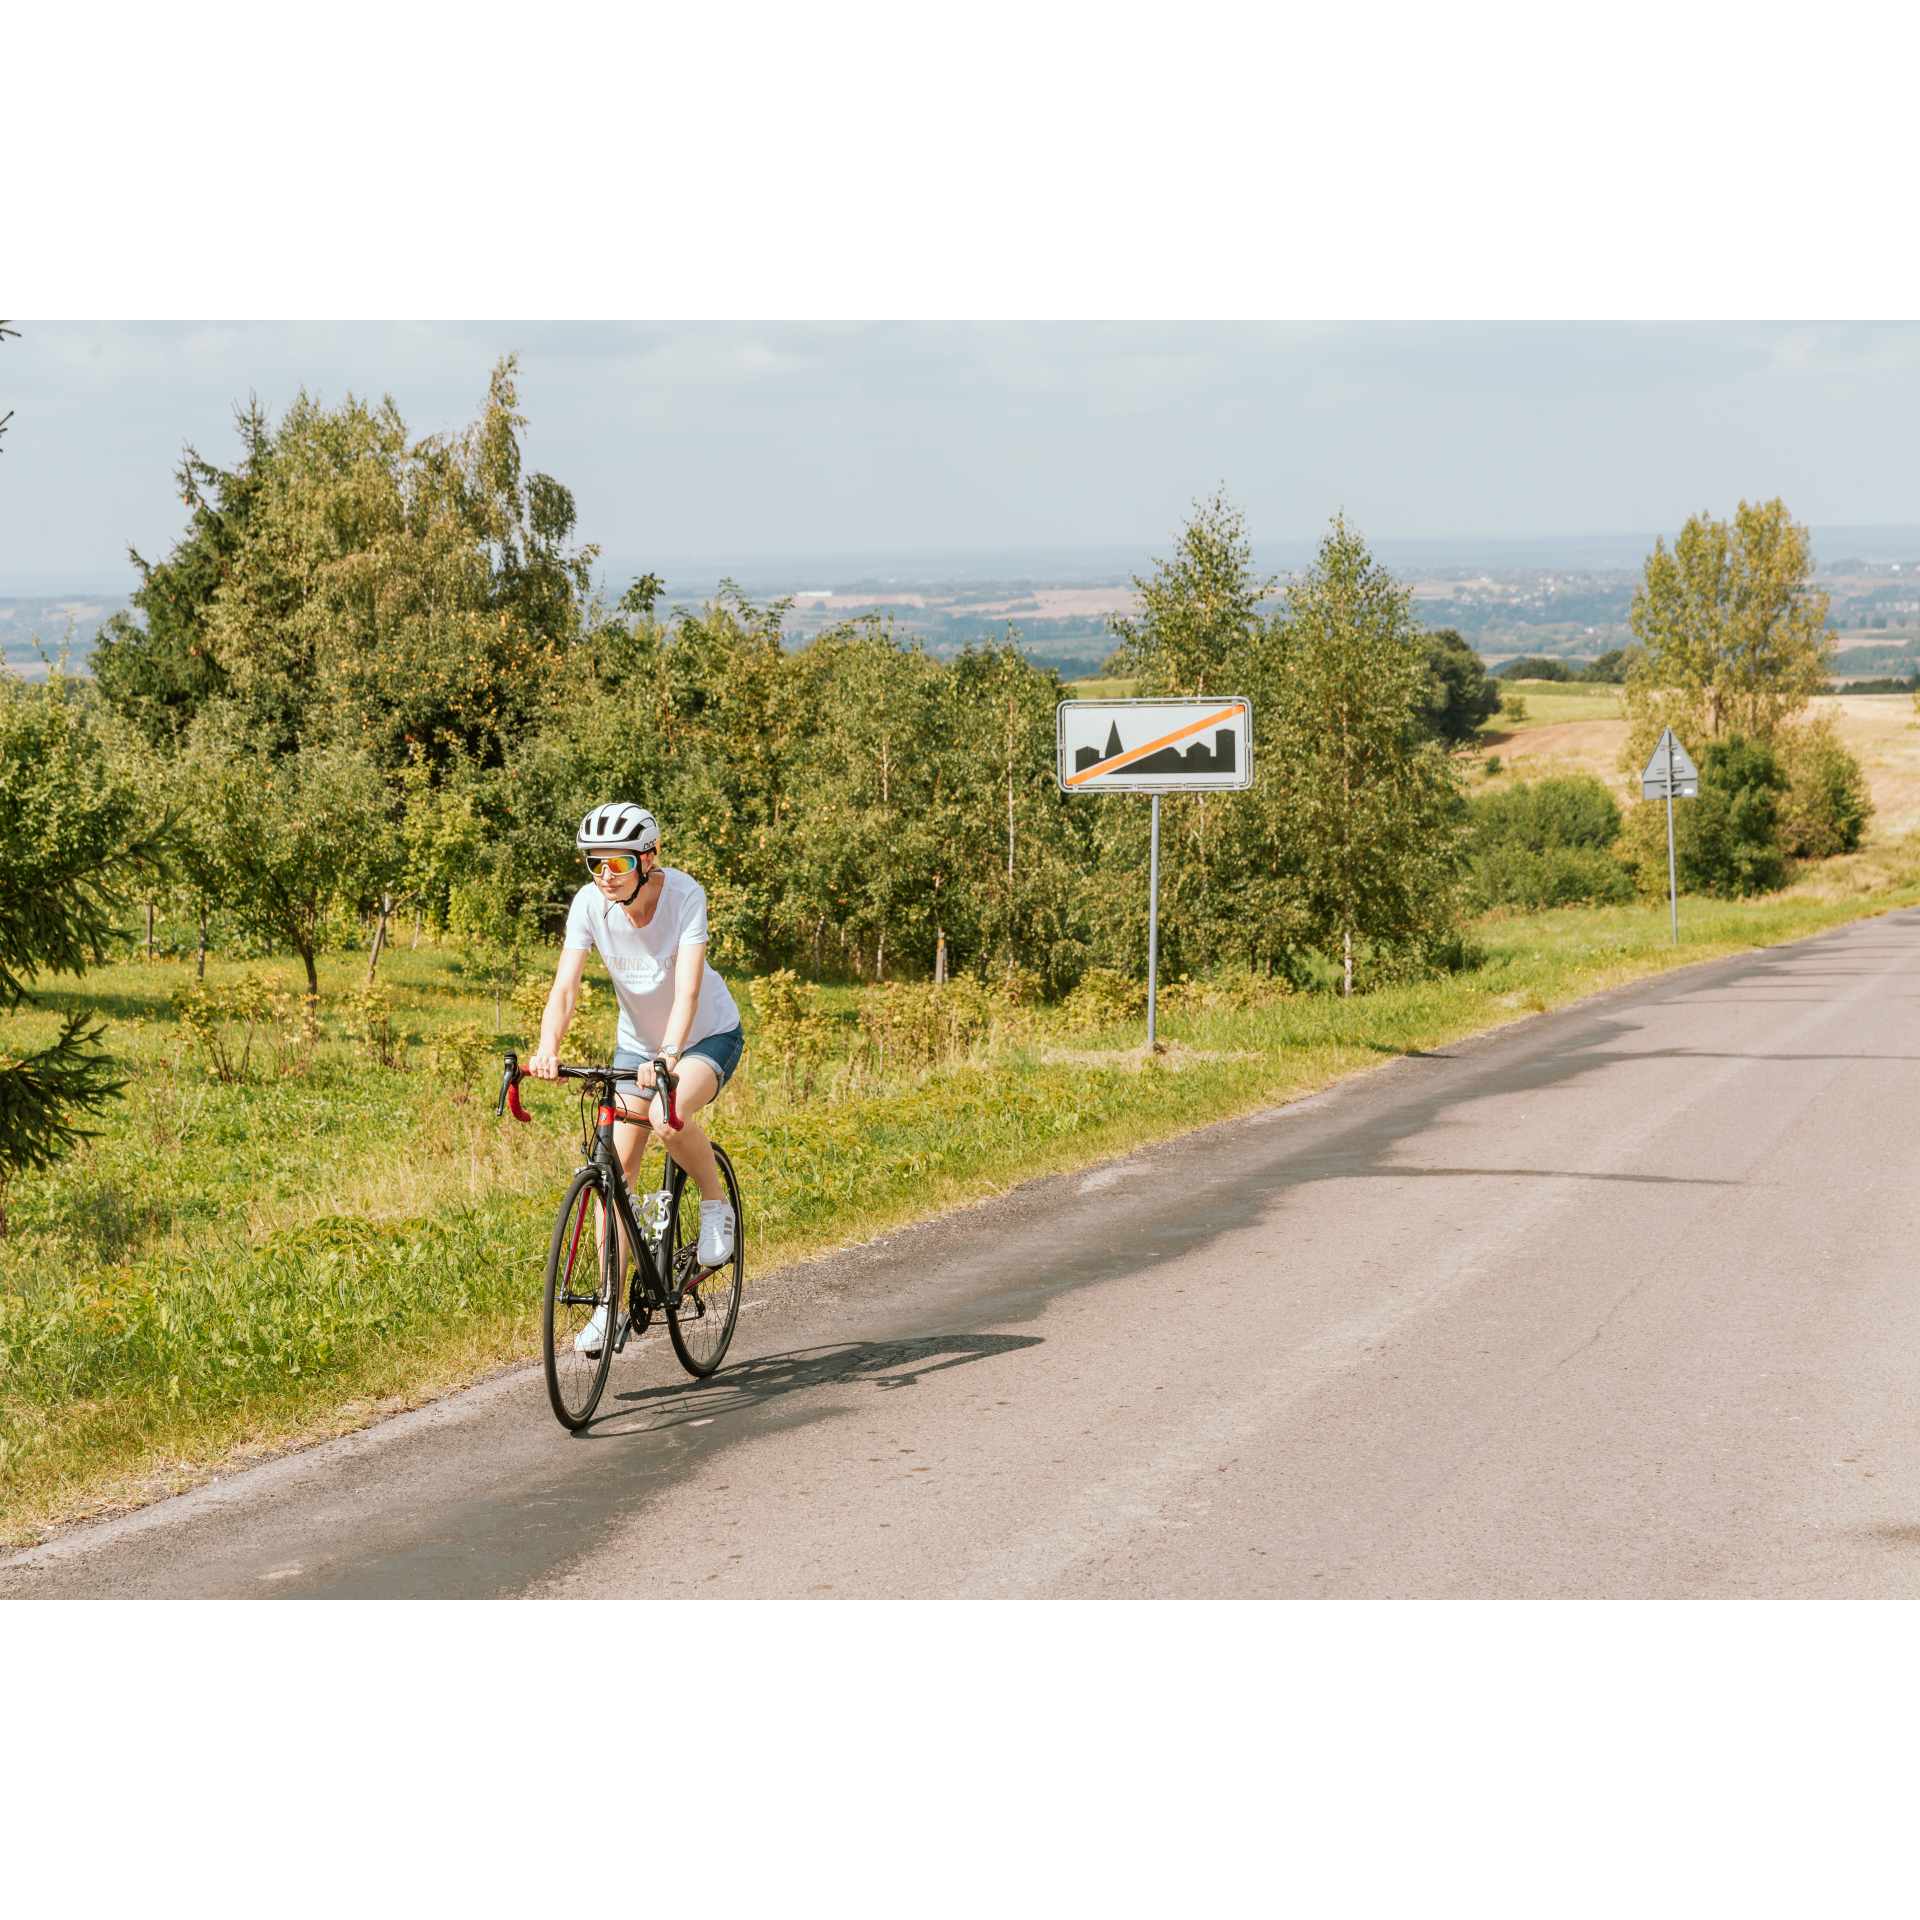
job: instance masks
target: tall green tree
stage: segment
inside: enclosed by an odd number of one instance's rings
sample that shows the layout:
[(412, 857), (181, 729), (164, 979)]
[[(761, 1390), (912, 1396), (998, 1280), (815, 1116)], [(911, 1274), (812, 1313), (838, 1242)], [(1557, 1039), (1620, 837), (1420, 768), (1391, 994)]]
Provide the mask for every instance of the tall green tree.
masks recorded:
[(1622, 765), (1637, 773), (1663, 728), (1669, 726), (1695, 750), (1732, 734), (1771, 747), (1825, 688), (1835, 642), (1827, 628), (1828, 598), (1813, 585), (1814, 562), (1808, 533), (1777, 498), (1757, 506), (1741, 502), (1731, 523), (1696, 514), (1687, 520), (1670, 550), (1658, 539), (1630, 609), (1630, 624), (1642, 650), (1630, 658), (1624, 696), (1631, 730)]
[(215, 600), (246, 544), (250, 519), (259, 499), (267, 433), (257, 402), (236, 413), (244, 457), (231, 472), (213, 467), (189, 446), (176, 473), (176, 484), (190, 513), (189, 529), (166, 559), (152, 564), (131, 548), (128, 556), (142, 576), (131, 602), (139, 617), (124, 611), (114, 614), (99, 631), (89, 665), (104, 697), (120, 717), (156, 747), (176, 743), (197, 715), (230, 693), (230, 677), (216, 659), (206, 624)]
[(1427, 721), (1436, 738), (1450, 748), (1472, 743), (1480, 727), (1501, 708), (1501, 687), (1486, 674), (1484, 664), (1456, 629), (1438, 629), (1429, 634)]
[[(1262, 612), (1278, 583), (1255, 572), (1242, 512), (1221, 492), (1195, 506), (1170, 555), (1134, 581), (1142, 612), (1110, 623), (1118, 642), (1112, 670), (1137, 679), (1142, 697), (1248, 696), (1253, 703), (1255, 777), (1270, 791), (1269, 764), (1281, 741), (1270, 683), (1276, 659), (1272, 623)], [(1228, 957), (1268, 958), (1291, 943), (1291, 887), (1261, 799), (1252, 794), (1169, 794), (1162, 799), (1161, 940), (1166, 968), (1209, 967)], [(1144, 887), (1123, 877), (1147, 872), (1151, 808), (1143, 797), (1112, 795), (1095, 800), (1101, 871), (1087, 888), (1087, 911), (1106, 958), (1132, 969), (1145, 963), (1147, 905)]]
[[(79, 976), (104, 958), (132, 894), (164, 872), (170, 829), (118, 758), (92, 690), (57, 673), (41, 688), (0, 676), (0, 1013), (34, 1004), (33, 985), (46, 975)], [(123, 1085), (100, 1043), (105, 1027), (77, 1011), (66, 1013), (50, 1046), (0, 1057), (0, 1235), (5, 1231), (5, 1185), (19, 1170), (48, 1166), (92, 1133), (80, 1121), (102, 1111)]]
[(412, 441), (391, 399), (376, 406), (354, 396), (331, 408), (303, 392), (276, 423), (253, 404), (238, 415), (244, 457), (230, 473), (189, 452), (179, 478), (194, 519), (168, 561), (144, 569), (136, 602), (146, 624), (124, 615), (103, 629), (96, 668), (110, 702), (152, 738), (169, 737), (213, 704), (235, 708), (256, 740), (279, 756), (321, 737), (367, 751), (388, 770), (405, 765), (417, 747), (438, 763), (459, 750), (498, 765), (513, 738), (534, 724), (565, 671), (577, 633), (593, 550), (571, 546), (576, 511), (569, 491), (548, 475), (523, 472), (513, 358), (495, 367), (482, 415), (468, 430)]
[(1412, 595), (1375, 561), (1343, 516), (1336, 517), (1309, 570), (1291, 583), (1279, 633), (1282, 656), (1270, 682), (1284, 757), (1274, 823), (1291, 854), (1302, 929), (1310, 943), (1338, 953), (1350, 995), (1358, 943), (1414, 954), (1429, 952), (1452, 931), (1466, 834), (1456, 773), (1428, 726), (1428, 642), (1416, 619)]

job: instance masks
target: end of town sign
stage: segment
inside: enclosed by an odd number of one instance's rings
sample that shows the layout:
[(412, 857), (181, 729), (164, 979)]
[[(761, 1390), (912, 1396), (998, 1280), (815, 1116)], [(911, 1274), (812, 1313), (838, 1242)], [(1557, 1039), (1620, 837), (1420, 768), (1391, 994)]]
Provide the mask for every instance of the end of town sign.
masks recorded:
[(1242, 696), (1198, 700), (1062, 701), (1057, 710), (1057, 779), (1064, 793), (1242, 790), (1253, 785), (1250, 703)]

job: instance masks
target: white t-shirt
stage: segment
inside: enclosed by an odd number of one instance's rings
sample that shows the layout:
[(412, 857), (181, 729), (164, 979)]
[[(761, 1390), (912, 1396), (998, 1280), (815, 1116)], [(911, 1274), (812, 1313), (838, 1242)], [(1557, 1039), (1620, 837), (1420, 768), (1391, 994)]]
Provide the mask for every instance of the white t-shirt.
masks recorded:
[[(620, 1008), (616, 1046), (651, 1059), (663, 1043), (674, 1000), (677, 962), (682, 948), (699, 947), (702, 959), (709, 936), (705, 892), (698, 883), (682, 871), (663, 868), (663, 893), (649, 923), (636, 929), (621, 905), (606, 899), (592, 881), (581, 887), (570, 904), (563, 949), (597, 951), (608, 969)], [(741, 1015), (723, 979), (706, 965), (686, 1045), (740, 1026)]]

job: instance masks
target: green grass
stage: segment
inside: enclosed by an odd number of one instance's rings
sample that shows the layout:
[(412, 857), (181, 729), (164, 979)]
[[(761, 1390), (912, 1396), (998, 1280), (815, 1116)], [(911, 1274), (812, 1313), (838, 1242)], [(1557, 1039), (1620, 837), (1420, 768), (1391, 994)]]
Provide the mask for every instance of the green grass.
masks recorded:
[[(359, 1426), (534, 1352), (546, 1226), (579, 1144), (571, 1100), (539, 1088), (530, 1128), (494, 1120), (490, 1085), (463, 1091), (427, 1073), (377, 1070), (332, 1014), (303, 1070), (277, 1083), (213, 1086), (168, 1007), (189, 966), (114, 965), (49, 999), (103, 1011), (133, 1081), (95, 1143), (49, 1174), (18, 1178), (8, 1194), (9, 1236), (0, 1246), (0, 1537), (18, 1542), (61, 1520), (138, 1504), (246, 1460)], [(1360, 1070), (1660, 969), (1783, 940), (1920, 899), (1920, 848), (1881, 849), (1811, 870), (1792, 893), (1753, 903), (1682, 902), (1682, 949), (1669, 948), (1665, 904), (1479, 922), (1485, 962), (1473, 972), (1342, 1000), (1298, 994), (1249, 1011), (1167, 1015), (1172, 1064), (1140, 1065), (1141, 1025), (1073, 1040), (1037, 1029), (1003, 1035), (986, 1058), (879, 1085), (848, 1061), (833, 1079), (840, 1097), (790, 1105), (753, 1047), (714, 1124), (738, 1161), (748, 1202), (750, 1276), (1016, 1185), (1324, 1086)], [(383, 963), (415, 1032), (492, 1019), (492, 1007), (442, 954), (401, 949)], [(335, 999), (362, 975), (364, 959), (344, 954), (325, 964), (322, 994)], [(22, 1049), (52, 1027), (53, 1009), (13, 1016), (5, 1044)], [(824, 992), (844, 1017), (851, 995)]]
[(1116, 700), (1133, 698), (1139, 683), (1135, 680), (1090, 678), (1065, 683), (1064, 690), (1071, 698), (1093, 700)]
[(1515, 724), (1506, 715), (1497, 714), (1486, 724), (1490, 731), (1511, 732), (1575, 721), (1611, 720), (1625, 717), (1621, 689), (1617, 687), (1528, 680), (1501, 684), (1524, 699), (1526, 718)]

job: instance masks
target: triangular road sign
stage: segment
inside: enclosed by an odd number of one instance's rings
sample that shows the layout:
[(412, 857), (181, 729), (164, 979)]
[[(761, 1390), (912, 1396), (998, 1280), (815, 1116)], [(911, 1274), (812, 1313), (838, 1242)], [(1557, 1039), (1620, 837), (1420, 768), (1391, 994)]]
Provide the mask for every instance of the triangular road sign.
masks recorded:
[(1669, 727), (1664, 730), (1642, 774), (1643, 798), (1697, 798), (1699, 774), (1697, 767)]

